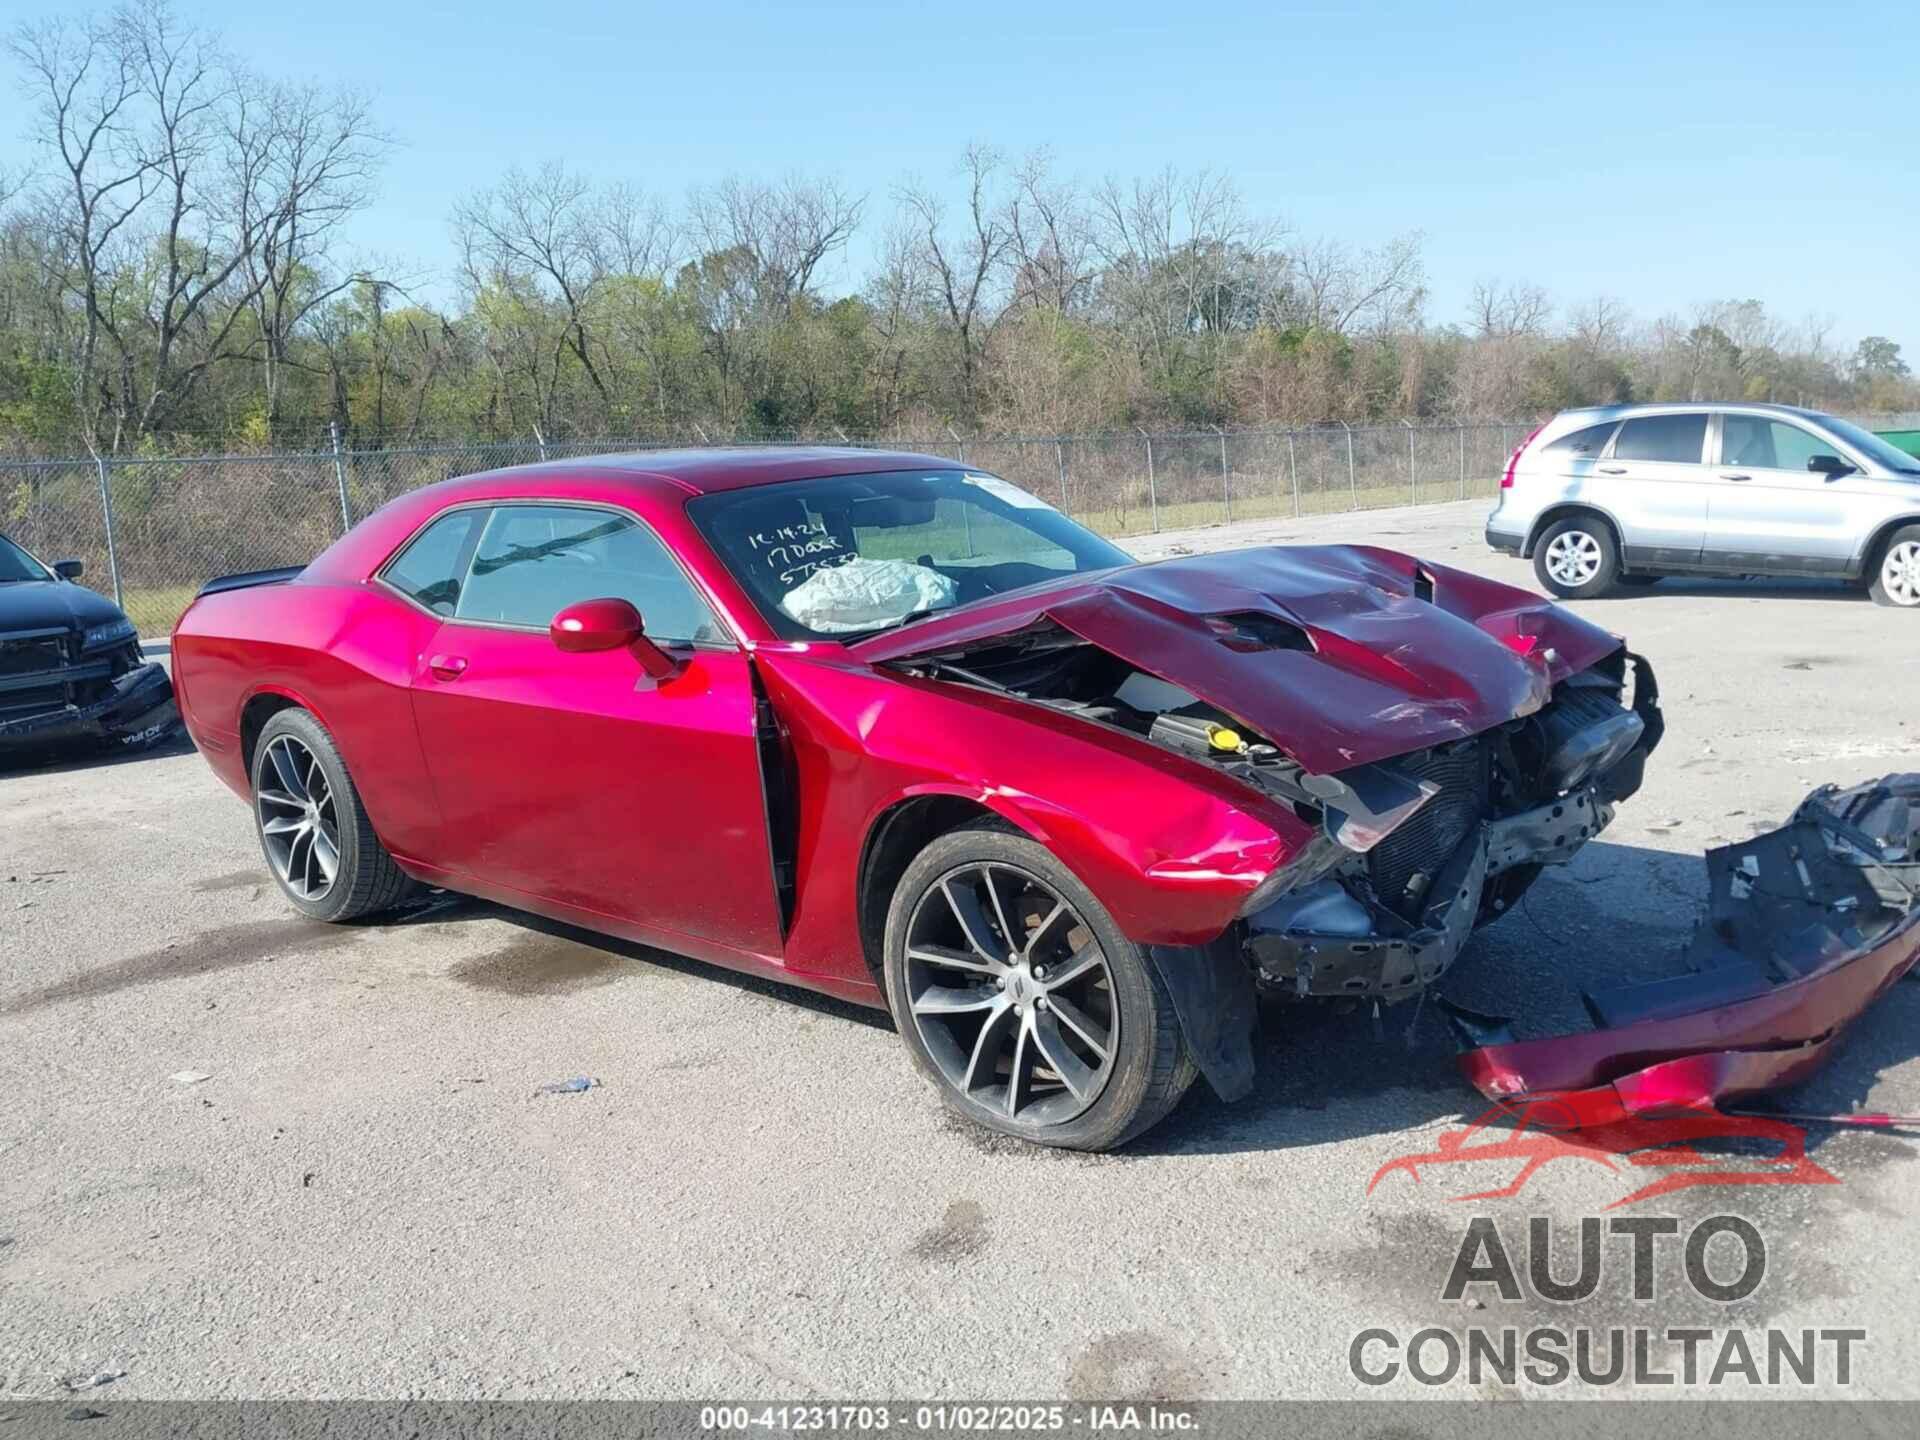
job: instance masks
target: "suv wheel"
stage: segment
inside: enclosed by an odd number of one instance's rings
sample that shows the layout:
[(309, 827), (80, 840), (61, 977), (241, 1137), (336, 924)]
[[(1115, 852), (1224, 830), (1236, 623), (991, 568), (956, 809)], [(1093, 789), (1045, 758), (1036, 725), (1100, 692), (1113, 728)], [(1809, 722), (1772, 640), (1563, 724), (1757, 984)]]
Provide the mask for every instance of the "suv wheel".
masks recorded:
[(1197, 1076), (1169, 996), (1147, 955), (1124, 936), (1094, 896), (1047, 849), (1024, 836), (987, 828), (964, 828), (935, 839), (906, 869), (891, 903), (885, 935), (885, 981), (896, 1024), (917, 1066), (934, 1082), (947, 1106), (980, 1125), (1042, 1145), (1101, 1151), (1125, 1143), (1168, 1114)]
[(1898, 530), (1891, 536), (1882, 553), (1870, 584), (1871, 597), (1880, 604), (1904, 608), (1920, 608), (1920, 525), (1909, 525)]
[(1618, 549), (1609, 526), (1597, 517), (1577, 516), (1554, 523), (1542, 535), (1534, 551), (1535, 572), (1542, 586), (1559, 598), (1584, 599), (1600, 596), (1612, 588), (1621, 573)]

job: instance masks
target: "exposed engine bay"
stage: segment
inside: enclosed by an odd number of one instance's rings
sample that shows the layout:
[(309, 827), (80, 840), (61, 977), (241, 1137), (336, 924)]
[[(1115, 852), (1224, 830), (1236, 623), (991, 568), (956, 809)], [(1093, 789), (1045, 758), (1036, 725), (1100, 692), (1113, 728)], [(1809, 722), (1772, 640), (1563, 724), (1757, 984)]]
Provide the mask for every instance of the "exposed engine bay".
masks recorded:
[[(924, 655), (900, 664), (910, 672), (998, 691), (1130, 732), (1192, 760), (1214, 766), (1281, 802), (1317, 829), (1316, 839), (1257, 890), (1242, 914), (1240, 948), (1261, 989), (1284, 996), (1394, 1001), (1412, 996), (1444, 975), (1473, 929), (1515, 904), (1545, 865), (1566, 862), (1611, 821), (1616, 805), (1639, 789), (1645, 762), (1663, 734), (1656, 681), (1647, 662), (1622, 648), (1560, 682), (1542, 707), (1478, 734), (1332, 773), (1312, 773), (1240, 720), (1062, 628), (1043, 624), (956, 656)], [(1306, 648), (1311, 641), (1294, 627), (1256, 615), (1229, 617), (1262, 650)]]

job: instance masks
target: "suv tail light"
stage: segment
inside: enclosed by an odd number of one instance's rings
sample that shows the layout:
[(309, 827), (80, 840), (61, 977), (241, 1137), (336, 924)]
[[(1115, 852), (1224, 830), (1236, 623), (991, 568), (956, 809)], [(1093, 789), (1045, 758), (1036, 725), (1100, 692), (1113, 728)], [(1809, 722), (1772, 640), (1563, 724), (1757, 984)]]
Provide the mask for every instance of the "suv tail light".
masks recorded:
[(1546, 426), (1542, 424), (1528, 434), (1511, 456), (1500, 483), (1500, 488), (1504, 490), (1513, 488), (1515, 481), (1515, 471), (1519, 460), (1528, 447)]

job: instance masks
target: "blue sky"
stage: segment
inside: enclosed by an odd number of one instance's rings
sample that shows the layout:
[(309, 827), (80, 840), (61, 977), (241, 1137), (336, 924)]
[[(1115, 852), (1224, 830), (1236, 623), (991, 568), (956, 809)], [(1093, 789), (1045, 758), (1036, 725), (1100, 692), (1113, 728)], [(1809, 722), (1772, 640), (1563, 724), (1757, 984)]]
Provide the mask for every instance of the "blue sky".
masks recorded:
[[(902, 173), (944, 182), (963, 144), (976, 138), (1015, 152), (1047, 144), (1060, 171), (1089, 179), (1205, 165), (1232, 173), (1253, 209), (1288, 220), (1295, 232), (1374, 244), (1406, 230), (1423, 230), (1434, 322), (1462, 320), (1470, 287), (1481, 278), (1542, 284), (1562, 305), (1603, 293), (1625, 299), (1640, 318), (1710, 299), (1759, 297), (1781, 318), (1829, 317), (1837, 341), (1887, 333), (1920, 364), (1920, 113), (1909, 77), (1920, 48), (1920, 7), (1911, 3), (1457, 7), (1428, 3), (1360, 8), (1107, 3), (770, 4), (347, 0), (308, 5), (177, 0), (261, 67), (276, 74), (350, 80), (374, 91), (382, 120), (401, 139), (376, 206), (353, 230), (360, 246), (443, 270), (452, 262), (445, 217), (452, 202), (506, 168), (556, 157), (595, 176), (628, 179), (677, 200), (689, 185), (729, 172), (834, 174), (883, 212)], [(828, 283), (847, 284), (860, 251)]]

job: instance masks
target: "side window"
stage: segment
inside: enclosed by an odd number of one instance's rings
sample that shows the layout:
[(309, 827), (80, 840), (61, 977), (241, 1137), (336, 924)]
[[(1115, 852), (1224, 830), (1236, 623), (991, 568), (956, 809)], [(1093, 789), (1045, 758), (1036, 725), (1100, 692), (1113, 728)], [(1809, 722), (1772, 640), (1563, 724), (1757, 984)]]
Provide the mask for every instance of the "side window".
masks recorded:
[(1702, 463), (1707, 420), (1705, 412), (1649, 416), (1625, 421), (1614, 446), (1613, 458), (1617, 460), (1696, 464)]
[(485, 510), (467, 509), (448, 513), (426, 527), (382, 573), (383, 580), (441, 616), (452, 616), (456, 611), (468, 545), (475, 527), (485, 519)]
[(1608, 441), (1618, 427), (1618, 421), (1608, 422), (1574, 431), (1555, 440), (1545, 447), (1542, 453), (1565, 456), (1574, 459), (1598, 457), (1605, 449)]
[(1721, 465), (1776, 469), (1805, 472), (1810, 458), (1815, 455), (1839, 456), (1838, 446), (1797, 426), (1763, 417), (1729, 414), (1723, 417)]
[(719, 639), (718, 625), (665, 548), (650, 532), (628, 517), (607, 511), (573, 506), (503, 505), (492, 511), (476, 549), (455, 612), (455, 618), (545, 628), (558, 611), (581, 600), (609, 597), (626, 599), (639, 610), (649, 636), (664, 643)]

